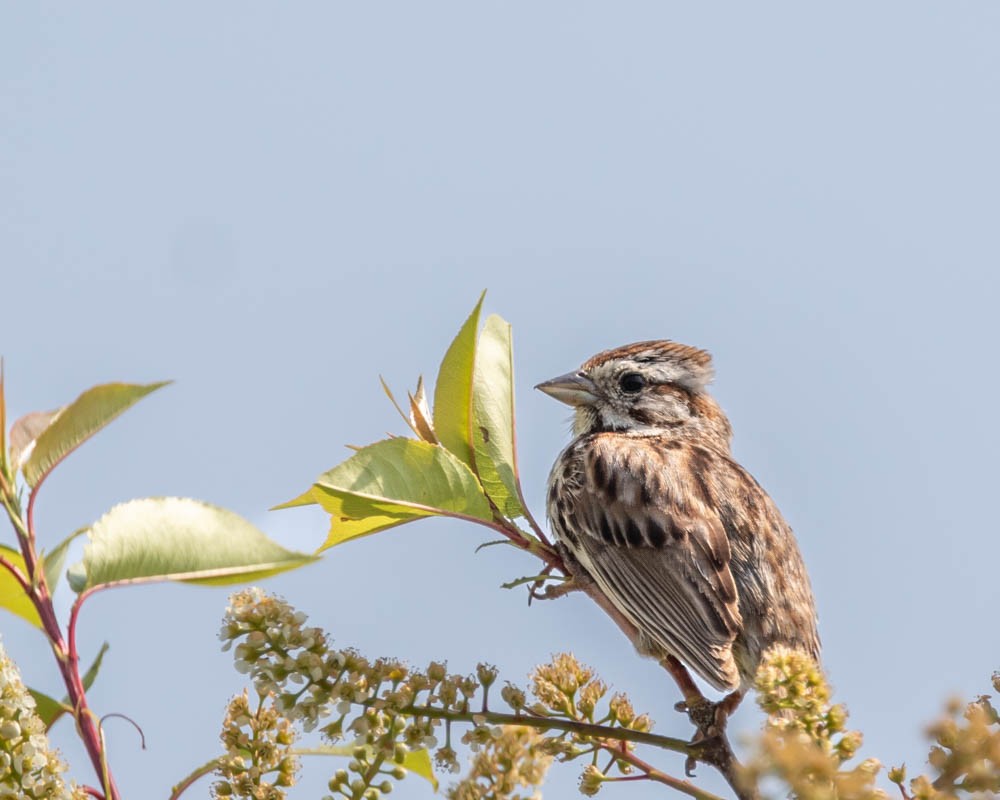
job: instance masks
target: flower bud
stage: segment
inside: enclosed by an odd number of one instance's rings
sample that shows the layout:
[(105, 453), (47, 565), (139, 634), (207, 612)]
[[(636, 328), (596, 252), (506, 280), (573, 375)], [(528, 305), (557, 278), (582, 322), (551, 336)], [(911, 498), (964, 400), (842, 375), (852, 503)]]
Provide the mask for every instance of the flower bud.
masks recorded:
[(477, 666), (477, 678), (484, 688), (489, 688), (495, 681), (498, 675), (498, 669), (492, 665), (480, 662)]
[(504, 701), (514, 710), (518, 712), (524, 709), (526, 704), (526, 697), (524, 691), (513, 685), (508, 682), (501, 691), (501, 695)]
[(605, 778), (604, 774), (594, 765), (588, 765), (584, 770), (581, 776), (579, 787), (580, 792), (586, 796), (595, 796), (601, 788)]

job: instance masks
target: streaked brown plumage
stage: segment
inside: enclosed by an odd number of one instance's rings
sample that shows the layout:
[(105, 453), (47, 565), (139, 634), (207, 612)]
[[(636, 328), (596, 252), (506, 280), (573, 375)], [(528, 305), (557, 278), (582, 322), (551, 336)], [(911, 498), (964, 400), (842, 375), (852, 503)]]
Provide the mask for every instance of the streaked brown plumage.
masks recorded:
[(615, 605), (640, 631), (639, 650), (655, 657), (674, 655), (719, 690), (746, 689), (766, 649), (778, 643), (801, 649), (818, 658), (820, 647), (809, 580), (791, 529), (759, 483), (733, 459), (730, 451), (731, 427), (720, 407), (704, 390), (713, 376), (709, 353), (670, 341), (649, 341), (602, 352), (585, 362), (579, 370), (536, 387), (575, 407), (574, 439), (558, 458), (550, 475), (547, 511), (555, 535)]

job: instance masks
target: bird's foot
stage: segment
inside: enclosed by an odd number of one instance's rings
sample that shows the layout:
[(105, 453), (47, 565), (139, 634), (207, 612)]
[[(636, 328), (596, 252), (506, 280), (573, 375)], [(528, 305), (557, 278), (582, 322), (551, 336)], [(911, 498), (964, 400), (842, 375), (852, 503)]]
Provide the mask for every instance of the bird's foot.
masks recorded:
[(725, 727), (728, 719), (736, 710), (745, 696), (745, 692), (737, 690), (727, 695), (721, 700), (717, 702), (713, 702), (701, 697), (695, 697), (676, 703), (674, 707), (676, 711), (687, 714), (692, 723), (696, 726), (702, 738), (720, 733)]
[(545, 584), (541, 582), (537, 583), (531, 587), (529, 594), (531, 600), (552, 600), (582, 589), (581, 582), (574, 578), (569, 578), (562, 582)]
[(698, 752), (697, 756), (689, 755), (685, 763), (685, 772), (688, 777), (693, 777), (696, 764), (698, 760), (715, 763), (717, 758), (714, 751), (718, 749), (720, 754), (725, 752), (727, 746), (724, 742), (725, 731), (728, 719), (739, 705), (745, 694), (737, 689), (718, 702), (713, 702), (701, 697), (695, 697), (676, 703), (675, 710), (686, 714), (697, 730), (690, 743)]

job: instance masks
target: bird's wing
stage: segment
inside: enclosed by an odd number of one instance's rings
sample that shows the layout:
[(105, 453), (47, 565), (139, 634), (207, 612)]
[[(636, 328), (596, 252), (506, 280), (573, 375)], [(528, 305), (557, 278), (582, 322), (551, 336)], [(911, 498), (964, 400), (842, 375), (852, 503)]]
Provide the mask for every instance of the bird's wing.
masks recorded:
[(633, 438), (623, 447), (621, 438), (614, 447), (597, 438), (578, 458), (576, 467), (550, 511), (556, 531), (566, 539), (582, 564), (612, 601), (655, 645), (685, 662), (717, 689), (734, 689), (740, 681), (731, 646), (741, 625), (736, 586), (729, 565), (731, 554), (729, 542), (717, 513), (704, 501), (696, 483), (707, 478), (692, 473), (683, 448), (663, 449), (652, 439)]

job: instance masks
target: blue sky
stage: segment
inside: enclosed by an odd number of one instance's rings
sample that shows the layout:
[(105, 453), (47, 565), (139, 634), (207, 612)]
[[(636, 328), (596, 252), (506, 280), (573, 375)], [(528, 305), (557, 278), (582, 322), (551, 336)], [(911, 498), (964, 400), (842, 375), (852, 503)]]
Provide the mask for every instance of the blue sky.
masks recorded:
[[(400, 390), (428, 376), (480, 292), (514, 327), (520, 458), (529, 502), (540, 513), (546, 472), (568, 437), (567, 410), (530, 388), (605, 348), (644, 338), (670, 338), (712, 350), (718, 371), (715, 393), (735, 424), (735, 453), (777, 500), (798, 535), (817, 593), (826, 668), (866, 739), (864, 753), (919, 770), (925, 751), (919, 731), (950, 693), (980, 694), (1000, 664), (995, 497), (1000, 188), (1000, 6), (990, 2), (677, 4), (671, 3), (171, 4), (104, 3), (61, 7), (7, 3), (0, 33), (0, 332), (11, 415), (55, 407), (100, 381), (176, 379), (74, 455), (47, 484), (37, 512), (42, 539), (50, 545), (123, 499), (154, 495), (194, 496), (236, 509), (286, 545), (310, 550), (325, 538), (325, 519), (313, 510), (267, 512), (348, 454), (344, 447), (403, 431), (377, 383), (379, 373)], [(489, 659), (516, 681), (551, 652), (570, 648), (656, 718), (659, 732), (684, 736), (675, 689), (654, 664), (637, 659), (610, 623), (582, 597), (531, 606), (498, 584), (534, 569), (527, 557), (495, 548), (473, 555), (485, 533), (453, 521), (425, 521), (330, 551), (321, 564), (268, 582), (342, 643), (419, 662), (446, 657), (457, 671)], [(100, 713), (125, 712), (144, 727), (147, 752), (124, 722), (108, 720), (109, 747), (125, 796), (156, 796), (214, 753), (225, 701), (243, 686), (215, 638), (227, 591), (177, 585), (108, 592), (91, 599), (81, 621), (81, 647), (92, 654), (105, 638), (112, 644), (91, 700)], [(21, 621), (3, 617), (0, 632), (31, 684), (59, 692), (45, 643)], [(81, 781), (93, 780), (68, 724), (55, 734)], [(317, 796), (334, 765), (309, 761), (301, 797)], [(570, 796), (578, 768), (555, 767), (548, 796)], [(649, 786), (607, 787), (608, 797), (659, 797)], [(430, 797), (427, 787), (408, 780), (399, 796)], [(751, 732), (758, 718), (744, 708), (734, 727)]]

